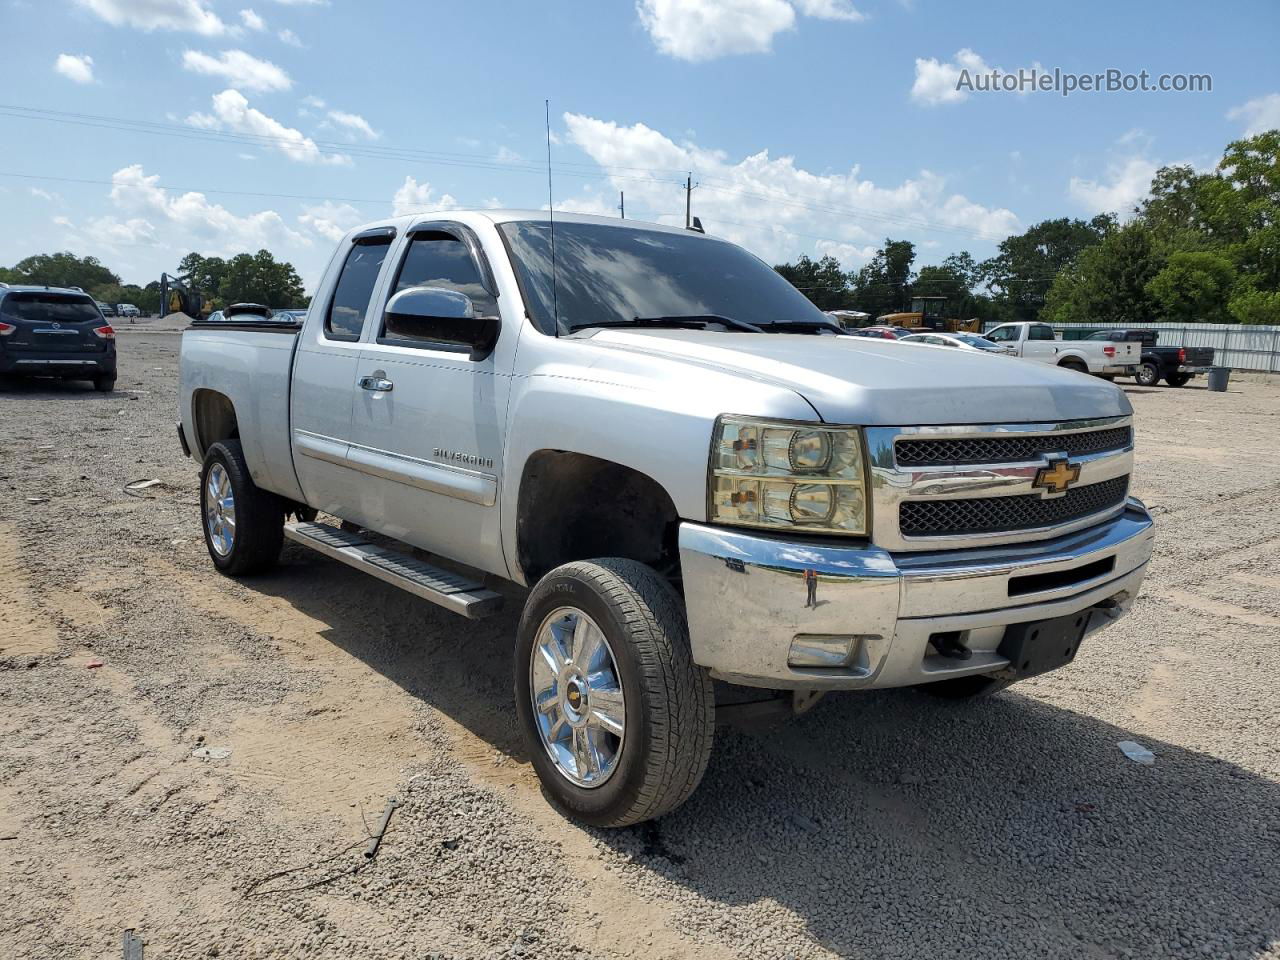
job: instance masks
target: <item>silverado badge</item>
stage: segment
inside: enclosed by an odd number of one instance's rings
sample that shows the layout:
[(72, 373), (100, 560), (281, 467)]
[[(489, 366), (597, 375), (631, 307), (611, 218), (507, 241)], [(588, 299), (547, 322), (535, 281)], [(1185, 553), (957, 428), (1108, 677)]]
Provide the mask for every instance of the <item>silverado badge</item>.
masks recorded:
[(1032, 486), (1046, 491), (1051, 494), (1057, 494), (1065, 492), (1070, 486), (1078, 481), (1080, 474), (1080, 465), (1070, 463), (1065, 458), (1051, 461), (1049, 465), (1041, 468), (1037, 472)]

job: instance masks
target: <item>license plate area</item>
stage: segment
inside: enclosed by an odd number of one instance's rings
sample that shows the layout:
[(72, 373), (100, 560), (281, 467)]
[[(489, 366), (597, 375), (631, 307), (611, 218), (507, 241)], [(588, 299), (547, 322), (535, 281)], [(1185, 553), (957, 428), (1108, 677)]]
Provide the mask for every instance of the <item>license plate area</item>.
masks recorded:
[(1009, 660), (1009, 669), (1019, 679), (1044, 673), (1068, 664), (1073, 660), (1088, 629), (1094, 610), (1088, 609), (1077, 613), (1052, 619), (1008, 626), (997, 652)]

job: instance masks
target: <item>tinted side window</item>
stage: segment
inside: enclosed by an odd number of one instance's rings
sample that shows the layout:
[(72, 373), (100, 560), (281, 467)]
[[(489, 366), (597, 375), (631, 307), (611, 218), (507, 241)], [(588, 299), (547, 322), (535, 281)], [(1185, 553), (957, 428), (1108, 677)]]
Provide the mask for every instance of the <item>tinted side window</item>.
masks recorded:
[(1017, 327), (1000, 327), (991, 331), (988, 335), (992, 341), (1001, 342), (1007, 342), (1015, 340), (1017, 335)]
[[(463, 293), (471, 299), (475, 317), (496, 316), (498, 312), (496, 301), (484, 288), (479, 272), (466, 244), (449, 234), (440, 232), (424, 232), (413, 235), (401, 265), (392, 295), (411, 286), (439, 287)], [(398, 324), (384, 318), (381, 336), (398, 340), (415, 340), (436, 343), (430, 326), (419, 323)]]
[(1051, 327), (1044, 325), (1033, 325), (1030, 329), (1028, 339), (1040, 341), (1051, 341), (1056, 339)]
[(333, 339), (358, 340), (380, 270), (390, 246), (390, 239), (376, 242), (361, 242), (353, 245), (343, 266), (325, 321), (325, 334)]

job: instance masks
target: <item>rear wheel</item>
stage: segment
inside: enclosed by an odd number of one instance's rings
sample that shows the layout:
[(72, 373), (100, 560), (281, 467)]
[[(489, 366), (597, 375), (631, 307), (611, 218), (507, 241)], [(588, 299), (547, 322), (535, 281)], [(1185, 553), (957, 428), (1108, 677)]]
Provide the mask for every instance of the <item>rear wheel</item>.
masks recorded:
[(1140, 385), (1149, 387), (1157, 384), (1160, 378), (1158, 366), (1153, 361), (1144, 361), (1136, 370), (1134, 376), (1135, 381)]
[(93, 381), (94, 389), (99, 392), (113, 392), (117, 378), (113, 375), (108, 376), (102, 375), (94, 378)]
[(237, 576), (262, 572), (277, 563), (283, 540), (284, 504), (279, 497), (256, 487), (250, 476), (239, 440), (232, 439), (213, 444), (207, 452), (201, 474), (201, 511), (206, 544), (215, 566), (226, 575)]
[(547, 574), (530, 593), (520, 624), (514, 667), (517, 713), (532, 763), (552, 800), (569, 814), (594, 826), (621, 827), (661, 816), (682, 804), (699, 784), (709, 757), (714, 731), (714, 696), (710, 676), (693, 662), (679, 597), (667, 582), (649, 567), (631, 560), (609, 558), (563, 565)]
[(1182, 387), (1190, 380), (1192, 375), (1179, 373), (1180, 374), (1172, 374), (1166, 377), (1166, 383), (1171, 387)]
[(1073, 370), (1073, 371), (1087, 374), (1088, 372), (1087, 366), (1076, 360), (1068, 360), (1060, 363), (1059, 366), (1065, 369)]

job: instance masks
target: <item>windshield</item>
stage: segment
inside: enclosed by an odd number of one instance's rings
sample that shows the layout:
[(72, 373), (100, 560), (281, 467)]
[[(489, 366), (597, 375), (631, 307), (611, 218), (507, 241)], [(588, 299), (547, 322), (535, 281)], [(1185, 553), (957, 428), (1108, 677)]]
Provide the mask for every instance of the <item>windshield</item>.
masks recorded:
[(642, 318), (717, 315), (760, 326), (795, 321), (831, 325), (832, 321), (774, 270), (738, 246), (701, 236), (589, 223), (557, 223), (555, 229), (555, 291), (553, 300), (549, 223), (518, 221), (501, 224), (533, 321), (545, 333), (564, 332), (585, 324), (619, 324)]
[(975, 335), (973, 336), (957, 336), (956, 338), (966, 344), (979, 349), (996, 351), (1000, 351), (1003, 349), (984, 338)]

